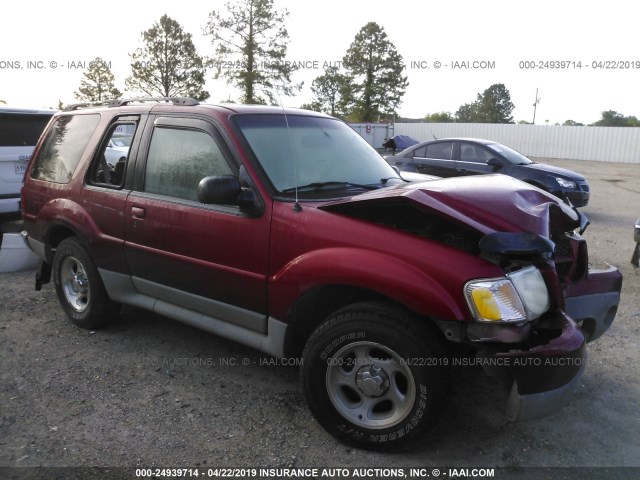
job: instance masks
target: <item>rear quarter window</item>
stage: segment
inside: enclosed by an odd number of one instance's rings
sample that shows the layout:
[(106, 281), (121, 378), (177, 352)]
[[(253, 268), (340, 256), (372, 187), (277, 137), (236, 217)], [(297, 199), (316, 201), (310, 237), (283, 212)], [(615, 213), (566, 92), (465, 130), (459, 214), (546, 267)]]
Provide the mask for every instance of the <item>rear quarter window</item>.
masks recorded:
[(58, 183), (69, 183), (85, 149), (100, 119), (100, 115), (96, 114), (89, 115), (72, 115), (59, 117), (47, 133), (43, 143), (37, 154), (30, 178)]
[(51, 118), (51, 115), (21, 114), (12, 114), (0, 113), (0, 147), (14, 147), (35, 146), (40, 136)]

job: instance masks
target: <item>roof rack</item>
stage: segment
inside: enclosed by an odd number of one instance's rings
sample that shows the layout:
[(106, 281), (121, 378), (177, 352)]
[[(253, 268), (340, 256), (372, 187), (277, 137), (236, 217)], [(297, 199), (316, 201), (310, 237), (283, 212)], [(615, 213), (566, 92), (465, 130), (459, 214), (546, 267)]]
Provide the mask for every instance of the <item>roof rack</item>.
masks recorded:
[(195, 99), (187, 97), (138, 97), (140, 98), (120, 99), (116, 99), (94, 102), (88, 102), (69, 105), (63, 111), (72, 111), (82, 108), (86, 108), (104, 106), (111, 108), (128, 105), (131, 103), (156, 102), (156, 103), (163, 102), (171, 103), (175, 105), (192, 106), (201, 104)]
[(198, 101), (192, 98), (186, 97), (140, 97), (142, 98), (120, 99), (116, 99), (109, 101), (108, 107), (117, 107), (127, 105), (133, 102), (148, 102), (152, 101), (159, 102), (170, 102), (175, 105), (179, 105), (192, 106), (199, 105)]
[(81, 108), (88, 108), (100, 106), (106, 106), (108, 103), (108, 101), (98, 101), (94, 102), (88, 102), (72, 104), (69, 105), (64, 108), (63, 111), (70, 111), (77, 110)]

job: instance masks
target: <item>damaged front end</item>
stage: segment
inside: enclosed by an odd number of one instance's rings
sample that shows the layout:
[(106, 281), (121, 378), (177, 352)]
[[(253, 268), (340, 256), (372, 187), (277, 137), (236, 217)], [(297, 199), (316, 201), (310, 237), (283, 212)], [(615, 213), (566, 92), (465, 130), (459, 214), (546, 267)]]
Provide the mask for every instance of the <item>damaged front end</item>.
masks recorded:
[[(524, 421), (543, 417), (553, 413), (567, 403), (586, 367), (587, 357), (586, 343), (596, 340), (611, 326), (619, 304), (622, 278), (617, 268), (589, 269), (587, 243), (581, 236), (588, 224), (586, 217), (579, 212), (548, 205), (549, 236), (520, 232), (496, 232), (488, 234), (480, 240), (481, 256), (505, 269), (507, 279), (533, 268), (545, 281), (537, 284), (530, 282), (516, 289), (520, 298), (537, 297), (538, 310), (532, 313), (525, 303), (524, 311), (530, 314), (526, 319), (517, 318), (515, 322), (496, 321), (488, 322), (470, 307), (476, 321), (467, 327), (466, 340), (478, 348), (478, 355), (489, 360), (485, 365), (499, 365), (485, 369), (490, 373), (507, 373), (513, 381), (507, 407), (509, 418), (514, 421)], [(545, 301), (543, 290), (547, 292), (549, 303), (543, 312), (540, 307)]]
[(585, 215), (542, 191), (517, 181), (494, 177), (491, 190), (474, 179), (465, 179), (452, 189), (438, 186), (423, 192), (427, 198), (423, 203), (457, 221), (472, 227), (483, 234), (478, 243), (480, 257), (500, 267), (505, 273), (504, 277), (472, 280), (465, 285), (464, 293), (473, 322), (438, 322), (445, 334), (456, 323), (456, 334), (447, 337), (473, 347), (488, 372), (505, 376), (512, 381), (507, 410), (510, 420), (521, 421), (544, 417), (560, 409), (569, 399), (585, 369), (587, 358), (586, 344), (599, 338), (612, 325), (620, 299), (622, 276), (616, 268), (594, 269), (589, 266), (587, 242), (581, 237), (589, 223)]
[(465, 319), (433, 319), (449, 341), (459, 344), (461, 351), (472, 350), (489, 373), (505, 376), (513, 382), (508, 405), (509, 417), (514, 420), (529, 420), (549, 415), (563, 406), (578, 383), (587, 363), (586, 343), (597, 339), (611, 326), (619, 304), (622, 279), (620, 272), (612, 266), (601, 270), (590, 268), (586, 241), (581, 237), (589, 223), (583, 214), (542, 190), (501, 174), (438, 180), (371, 192), (327, 205), (323, 209), (373, 222), (445, 244), (484, 260), (504, 273), (498, 277), (467, 278), (462, 293), (470, 314)]

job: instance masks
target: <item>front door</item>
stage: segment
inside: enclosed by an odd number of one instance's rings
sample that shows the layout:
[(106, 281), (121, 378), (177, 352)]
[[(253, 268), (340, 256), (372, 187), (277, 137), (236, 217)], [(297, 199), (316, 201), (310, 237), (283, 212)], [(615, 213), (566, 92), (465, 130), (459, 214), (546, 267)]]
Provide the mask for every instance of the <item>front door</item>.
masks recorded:
[(146, 160), (137, 166), (135, 186), (128, 198), (125, 213), (126, 256), (136, 288), (142, 293), (158, 299), (257, 331), (266, 331), (267, 296), (267, 277), (270, 207), (259, 218), (250, 218), (234, 206), (200, 204), (197, 199), (197, 187), (201, 179), (210, 175), (237, 175), (238, 167), (215, 126), (203, 119), (168, 117), (156, 117), (145, 130)]
[(459, 147), (459, 154), (456, 166), (460, 176), (496, 173), (497, 168), (486, 163), (493, 158), (499, 159), (498, 155), (481, 145), (476, 143), (461, 141)]

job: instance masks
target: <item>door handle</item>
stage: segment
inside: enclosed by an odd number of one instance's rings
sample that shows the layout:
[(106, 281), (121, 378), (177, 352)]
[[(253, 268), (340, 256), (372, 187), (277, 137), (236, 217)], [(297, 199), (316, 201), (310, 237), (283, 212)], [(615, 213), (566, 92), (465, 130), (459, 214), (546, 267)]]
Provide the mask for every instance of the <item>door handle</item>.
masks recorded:
[(142, 219), (145, 218), (146, 212), (144, 208), (134, 206), (134, 207), (131, 208), (131, 213), (134, 218)]

